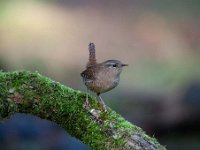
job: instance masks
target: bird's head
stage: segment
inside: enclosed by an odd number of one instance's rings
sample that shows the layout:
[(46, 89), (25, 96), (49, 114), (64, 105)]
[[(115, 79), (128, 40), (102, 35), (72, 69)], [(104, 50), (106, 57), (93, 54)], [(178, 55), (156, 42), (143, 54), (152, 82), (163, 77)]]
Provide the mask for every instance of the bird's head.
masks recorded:
[(102, 63), (102, 64), (104, 68), (105, 68), (107, 72), (110, 72), (114, 75), (119, 76), (121, 72), (123, 67), (126, 66), (128, 66), (128, 64), (125, 64), (118, 60), (108, 60)]

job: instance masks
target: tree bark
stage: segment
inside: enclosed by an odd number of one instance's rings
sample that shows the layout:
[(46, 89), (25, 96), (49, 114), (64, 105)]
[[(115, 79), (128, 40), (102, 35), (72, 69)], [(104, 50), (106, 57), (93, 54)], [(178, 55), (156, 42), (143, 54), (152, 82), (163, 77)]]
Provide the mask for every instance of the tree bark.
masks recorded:
[(147, 135), (143, 130), (127, 121), (114, 111), (110, 109), (106, 112), (104, 112), (102, 107), (94, 97), (88, 96), (89, 104), (85, 103), (86, 97), (86, 93), (74, 90), (37, 73), (36, 71), (35, 73), (24, 71), (18, 71), (14, 72), (0, 72), (0, 122), (10, 117), (13, 113), (22, 113), (31, 114), (40, 117), (40, 118), (52, 121), (58, 124), (62, 127), (71, 135), (75, 137), (95, 150), (126, 150), (130, 149), (141, 150), (165, 150), (166, 148), (158, 143), (156, 139)]

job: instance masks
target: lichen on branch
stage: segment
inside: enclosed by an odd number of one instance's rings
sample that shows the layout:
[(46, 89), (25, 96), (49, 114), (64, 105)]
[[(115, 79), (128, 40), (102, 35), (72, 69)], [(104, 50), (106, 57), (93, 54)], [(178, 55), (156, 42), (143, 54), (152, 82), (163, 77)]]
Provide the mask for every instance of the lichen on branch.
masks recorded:
[(52, 121), (58, 124), (66, 130), (71, 135), (75, 137), (95, 150), (119, 150), (134, 149), (157, 150), (164, 150), (164, 147), (158, 143), (156, 139), (148, 136), (143, 130), (127, 121), (114, 111), (110, 109), (106, 112), (104, 112), (97, 100), (93, 96), (88, 96), (90, 105), (86, 107), (85, 101), (86, 97), (86, 94), (82, 92), (74, 90), (37, 73), (38, 72), (19, 71), (14, 72), (0, 72), (0, 122), (9, 117), (15, 113), (24, 113), (34, 115), (44, 119)]

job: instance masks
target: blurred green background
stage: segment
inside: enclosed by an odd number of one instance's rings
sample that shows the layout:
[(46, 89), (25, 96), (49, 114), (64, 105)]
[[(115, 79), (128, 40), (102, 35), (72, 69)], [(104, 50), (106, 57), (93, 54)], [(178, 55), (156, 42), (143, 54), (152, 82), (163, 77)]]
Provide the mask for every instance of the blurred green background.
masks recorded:
[[(174, 150), (180, 149), (185, 150), (196, 150), (200, 149), (200, 109), (200, 25), (200, 0), (178, 0), (174, 1), (170, 0), (100, 0), (11, 0), (0, 0), (0, 69), (5, 71), (22, 70), (38, 71), (42, 74), (73, 88), (78, 90), (87, 91), (79, 74), (83, 71), (88, 60), (88, 43), (93, 41), (96, 45), (98, 63), (110, 59), (117, 59), (129, 64), (129, 67), (124, 68), (119, 86), (113, 90), (102, 95), (107, 105), (121, 114), (127, 119), (141, 127), (149, 134), (155, 136), (164, 145), (169, 149)], [(32, 149), (36, 150), (43, 149), (90, 149), (74, 139), (67, 136), (65, 132), (56, 125), (37, 118), (20, 114), (17, 114), (10, 120), (0, 125), (0, 146), (6, 149)], [(10, 140), (15, 144), (9, 145)]]

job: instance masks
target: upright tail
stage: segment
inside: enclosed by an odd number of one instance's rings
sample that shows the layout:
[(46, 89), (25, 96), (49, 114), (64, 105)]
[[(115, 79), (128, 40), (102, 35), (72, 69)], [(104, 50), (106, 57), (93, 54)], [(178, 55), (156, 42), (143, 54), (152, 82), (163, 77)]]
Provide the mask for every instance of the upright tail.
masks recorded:
[(89, 43), (88, 47), (89, 49), (89, 62), (87, 63), (87, 67), (94, 65), (98, 62), (96, 62), (95, 47), (95, 44), (93, 43)]

